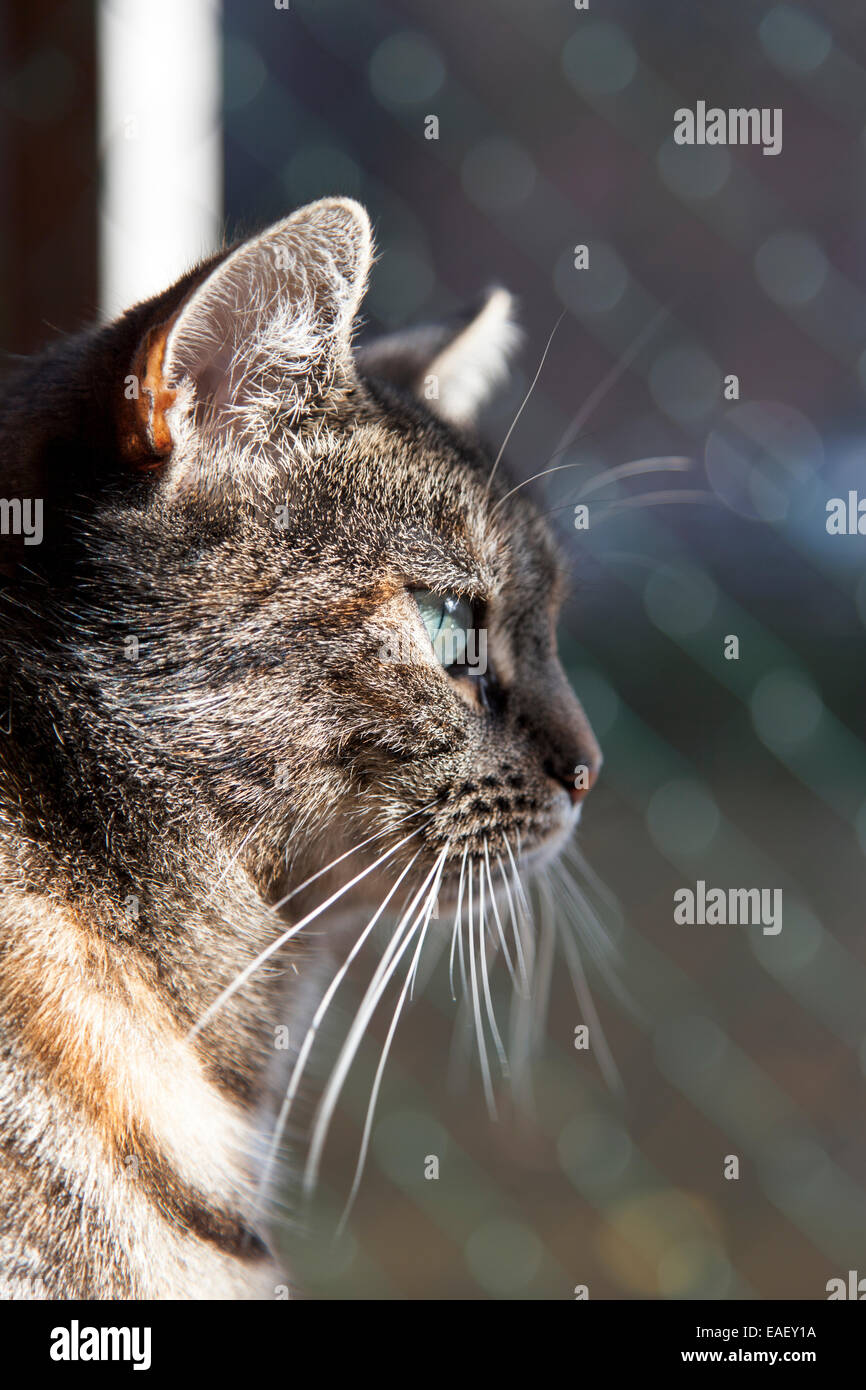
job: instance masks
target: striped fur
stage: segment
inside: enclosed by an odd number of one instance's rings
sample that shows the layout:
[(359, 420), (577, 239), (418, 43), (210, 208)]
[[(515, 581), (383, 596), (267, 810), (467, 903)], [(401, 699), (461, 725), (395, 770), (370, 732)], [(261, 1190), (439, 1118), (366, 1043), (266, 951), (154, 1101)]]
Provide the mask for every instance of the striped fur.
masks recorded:
[[(471, 432), (468, 419), (500, 376), (516, 337), (502, 290), (472, 320), (354, 352), (351, 340), (372, 254), (367, 214), (348, 199), (313, 204), (192, 273), (162, 297), (47, 351), (5, 382), (0, 402), (3, 495), (45, 498), (45, 541), (38, 551), (3, 538), (0, 671), (11, 702), (11, 730), (0, 743), (0, 1293), (18, 1297), (173, 1298), (274, 1297), (287, 1280), (272, 1258), (254, 1197), (274, 1087), (286, 1085), (275, 1050), (276, 1029), (287, 1024), (295, 1050), (322, 988), (329, 942), (342, 939), (330, 917), (288, 942), (197, 1030), (214, 1001), (281, 932), (357, 872), (352, 859), (277, 911), (276, 905), (312, 874), (371, 834), (393, 846), (414, 814), (419, 874), (446, 848), (442, 893), (453, 893), (462, 855), (518, 834), (527, 853), (548, 854), (566, 839), (578, 814), (568, 783), (575, 762), (598, 768), (598, 749), (555, 657), (554, 621), (564, 582), (549, 534), (521, 493), (511, 498)], [(494, 700), (446, 674), (431, 655), (408, 588), (463, 592), (483, 604), (496, 680)], [(389, 880), (384, 870), (352, 890), (353, 906), (379, 902)], [(435, 415), (413, 392), (442, 371)], [(400, 638), (401, 660), (384, 661), (383, 642)]]

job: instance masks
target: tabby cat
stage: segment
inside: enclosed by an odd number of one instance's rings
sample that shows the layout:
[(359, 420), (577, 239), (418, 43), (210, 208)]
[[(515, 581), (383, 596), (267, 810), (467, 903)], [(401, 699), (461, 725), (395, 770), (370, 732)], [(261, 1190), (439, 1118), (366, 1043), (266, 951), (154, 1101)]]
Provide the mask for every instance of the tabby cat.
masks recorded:
[[(326, 982), (320, 964), (336, 941), (351, 943), (386, 897), (400, 919), (389, 961), (411, 969), (422, 931), (446, 931), (462, 894), (503, 902), (507, 884), (488, 870), (515, 854), (529, 870), (565, 844), (599, 766), (600, 752), (557, 659), (554, 629), (564, 581), (547, 526), (481, 450), (472, 421), (505, 372), (516, 338), (509, 295), (495, 289), (470, 317), (352, 347), (372, 254), (369, 216), (355, 201), (334, 197), (314, 203), (196, 269), (169, 291), (16, 367), (0, 397), (3, 510), (0, 789), (0, 1292), (8, 1298), (271, 1298), (287, 1279), (270, 1253), (260, 1199), (266, 1139), (288, 1082), (275, 1034), (288, 1023), (294, 1064)], [(473, 973), (489, 947), (471, 913), (460, 920), (460, 958)], [(23, 534), (21, 502), (37, 503), (43, 535)], [(470, 634), (485, 635), (484, 661), (470, 651)], [(358, 914), (348, 936), (342, 905)]]

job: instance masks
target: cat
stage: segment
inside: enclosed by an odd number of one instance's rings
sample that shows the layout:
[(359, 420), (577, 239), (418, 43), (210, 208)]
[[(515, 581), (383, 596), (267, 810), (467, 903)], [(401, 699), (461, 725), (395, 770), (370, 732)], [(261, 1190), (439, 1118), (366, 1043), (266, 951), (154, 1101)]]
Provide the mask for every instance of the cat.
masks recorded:
[[(429, 928), (434, 891), (446, 917), (464, 891), (491, 889), (488, 865), (519, 851), (529, 870), (567, 842), (601, 761), (597, 742), (557, 660), (554, 622), (566, 585), (554, 542), (534, 506), (493, 467), (475, 432), (479, 412), (504, 379), (517, 341), (511, 296), (497, 288), (461, 320), (354, 344), (373, 248), (368, 213), (351, 199), (324, 198), (211, 259), (164, 293), (19, 365), (3, 384), (0, 413), (3, 498), (43, 501), (43, 543), (21, 534), (1, 537), (0, 670), (10, 712), (0, 742), (0, 1292), (4, 1297), (126, 1299), (274, 1298), (287, 1284), (260, 1213), (263, 1116), (270, 1124), (287, 1077), (275, 1074), (275, 1032), (287, 1023), (295, 1051), (321, 995), (329, 935), (315, 911), (330, 896), (368, 918), (399, 879), (415, 926)], [(485, 663), (467, 660), (470, 628), (486, 634)], [(476, 964), (470, 912), (466, 959)]]

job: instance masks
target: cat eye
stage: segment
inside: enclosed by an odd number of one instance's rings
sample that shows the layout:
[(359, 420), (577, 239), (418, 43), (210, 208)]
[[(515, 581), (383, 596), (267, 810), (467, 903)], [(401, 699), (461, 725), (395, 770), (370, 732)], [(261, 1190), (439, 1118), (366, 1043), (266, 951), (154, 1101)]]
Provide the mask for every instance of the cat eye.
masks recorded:
[(446, 595), (438, 594), (426, 589), (416, 588), (411, 591), (438, 660), (445, 669), (466, 666), (469, 634), (475, 627), (475, 617), (473, 605), (470, 600), (454, 594)]

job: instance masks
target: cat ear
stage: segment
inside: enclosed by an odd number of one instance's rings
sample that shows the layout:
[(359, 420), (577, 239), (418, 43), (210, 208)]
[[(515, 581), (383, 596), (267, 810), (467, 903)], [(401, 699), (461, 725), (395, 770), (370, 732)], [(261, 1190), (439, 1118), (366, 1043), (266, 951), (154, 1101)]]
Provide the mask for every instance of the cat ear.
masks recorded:
[(306, 206), (229, 253), (206, 275), (169, 320), (151, 329), (141, 345), (131, 379), (139, 384), (121, 434), (125, 454), (141, 467), (155, 467), (187, 443), (193, 418), (197, 431), (230, 431), (252, 442), (260, 442), (273, 432), (275, 416), (293, 427), (312, 409), (335, 401), (355, 380), (351, 346), (352, 325), (362, 299), (372, 258), (371, 228), (365, 209), (351, 199), (329, 198)]
[(473, 425), (487, 402), (507, 378), (510, 359), (522, 338), (514, 317), (515, 300), (504, 288), (493, 288), (469, 314), (448, 325), (425, 327), (388, 335), (358, 349), (355, 354), (360, 370), (369, 376), (380, 377), (414, 393), (433, 413), (462, 428)]

